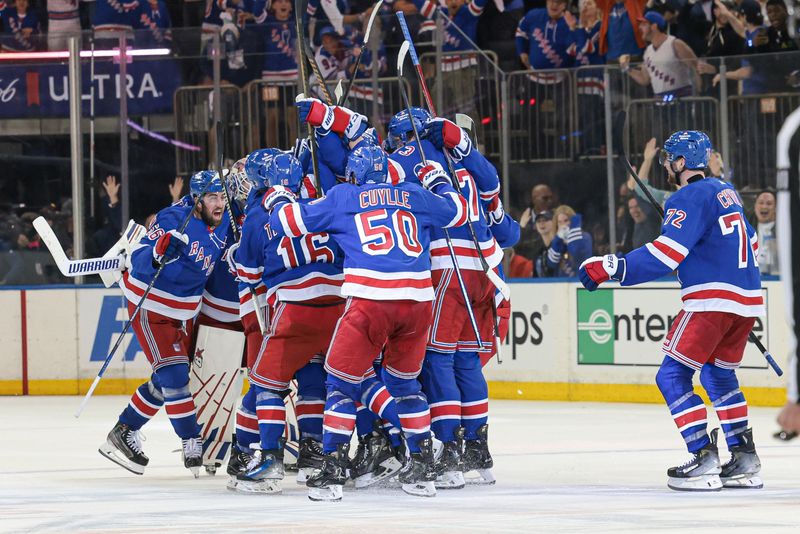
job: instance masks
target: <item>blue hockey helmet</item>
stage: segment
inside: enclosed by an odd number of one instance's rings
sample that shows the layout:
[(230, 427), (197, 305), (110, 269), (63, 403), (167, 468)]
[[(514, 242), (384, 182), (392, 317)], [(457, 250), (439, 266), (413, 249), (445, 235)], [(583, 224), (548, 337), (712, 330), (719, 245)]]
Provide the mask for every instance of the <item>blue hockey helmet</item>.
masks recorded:
[(269, 185), (272, 186), (280, 185), (285, 187), (295, 193), (299, 192), (303, 177), (303, 169), (300, 161), (291, 154), (287, 152), (283, 152), (273, 157), (267, 169), (267, 174)]
[(394, 151), (407, 143), (411, 137), (415, 126), (421, 136), (427, 122), (431, 119), (431, 115), (427, 110), (417, 107), (412, 107), (409, 114), (409, 110), (403, 110), (394, 115), (390, 121), (388, 127), (388, 133), (386, 141), (387, 149)]
[(346, 178), (354, 183), (361, 185), (368, 183), (386, 183), (388, 172), (388, 160), (385, 152), (378, 145), (366, 145), (358, 148), (349, 155), (345, 173)]
[(209, 170), (204, 170), (191, 175), (189, 187), (191, 196), (195, 198), (206, 193), (215, 193), (222, 192), (222, 183), (217, 172)]
[(665, 161), (672, 162), (682, 157), (685, 161), (685, 169), (701, 170), (707, 167), (712, 148), (711, 142), (708, 136), (702, 131), (679, 131), (672, 134), (666, 141), (663, 146), (661, 164)]
[(282, 154), (282, 151), (276, 148), (267, 148), (265, 149), (259, 149), (254, 151), (247, 156), (245, 163), (245, 173), (248, 179), (253, 185), (256, 191), (261, 190), (265, 190), (270, 186), (267, 174), (267, 170), (272, 159), (279, 154)]

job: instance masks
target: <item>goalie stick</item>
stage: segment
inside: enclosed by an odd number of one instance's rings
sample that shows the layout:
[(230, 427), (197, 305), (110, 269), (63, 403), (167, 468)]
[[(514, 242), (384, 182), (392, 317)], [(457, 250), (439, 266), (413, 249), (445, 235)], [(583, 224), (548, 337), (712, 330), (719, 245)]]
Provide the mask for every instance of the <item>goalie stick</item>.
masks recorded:
[[(315, 134), (313, 128), (308, 124), (306, 124), (306, 129), (309, 148), (311, 155), (315, 186), (318, 195), (322, 193), (320, 179), (319, 164)], [(297, 46), (299, 72), (301, 80), (302, 90), (302, 95), (309, 95), (309, 89), (305, 51), (302, 46)], [(303, 0), (295, 0), (294, 6), (294, 10), (297, 39), (304, 41), (306, 39), (302, 23), (302, 15), (306, 10), (306, 6)], [(303, 125), (299, 124), (301, 130)]]
[[(617, 143), (619, 156), (625, 166), (627, 171), (633, 178), (639, 187), (645, 194), (650, 203), (663, 219), (664, 215), (663, 207), (657, 202), (647, 187), (640, 178), (627, 157), (622, 142), (622, 137), (621, 133), (624, 129), (624, 125), (627, 119), (627, 111), (621, 110), (617, 118), (618, 123), (615, 129), (619, 138)], [(752, 331), (749, 334), (748, 340), (754, 344), (762, 354), (769, 365), (778, 376), (783, 376), (783, 371), (768, 350)]]
[[(403, 64), (410, 45), (408, 41), (404, 41), (399, 50), (397, 62), (398, 82), (400, 90), (412, 127), (419, 151), (421, 161), (423, 166), (427, 166), (427, 159), (425, 155), (420, 136), (415, 123), (411, 114), (411, 105), (404, 85), (403, 74)], [(476, 320), (471, 306), (469, 297), (458, 265), (457, 260), (450, 236), (448, 231), (444, 228), (445, 239), (460, 289), (476, 339), (479, 348), (483, 346)]]

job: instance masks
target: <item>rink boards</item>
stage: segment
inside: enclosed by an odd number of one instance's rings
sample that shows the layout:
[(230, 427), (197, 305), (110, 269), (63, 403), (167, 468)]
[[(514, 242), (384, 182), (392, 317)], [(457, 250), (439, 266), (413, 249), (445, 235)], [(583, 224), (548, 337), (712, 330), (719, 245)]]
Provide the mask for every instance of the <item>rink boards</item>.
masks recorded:
[[(509, 333), (502, 346), (502, 362), (494, 360), (485, 367), (492, 398), (512, 399), (638, 402), (663, 402), (654, 384), (654, 376), (663, 356), (660, 348), (669, 326), (680, 308), (680, 294), (676, 282), (653, 283), (634, 288), (609, 287), (590, 294), (571, 281), (525, 282), (512, 283), (512, 312)], [(128, 317), (123, 298), (117, 289), (60, 287), (56, 288), (3, 289), (0, 293), (0, 306), (4, 318), (0, 323), (0, 394), (64, 395), (85, 393)], [(132, 392), (150, 372), (149, 366), (135, 339), (129, 332), (99, 386), (97, 394), (120, 394)], [(782, 405), (785, 399), (784, 381), (768, 369), (762, 355), (749, 343), (739, 377), (752, 405)], [(768, 315), (757, 322), (755, 330), (781, 365), (785, 365), (791, 334), (785, 320), (783, 292), (779, 281), (767, 281), (763, 283)]]

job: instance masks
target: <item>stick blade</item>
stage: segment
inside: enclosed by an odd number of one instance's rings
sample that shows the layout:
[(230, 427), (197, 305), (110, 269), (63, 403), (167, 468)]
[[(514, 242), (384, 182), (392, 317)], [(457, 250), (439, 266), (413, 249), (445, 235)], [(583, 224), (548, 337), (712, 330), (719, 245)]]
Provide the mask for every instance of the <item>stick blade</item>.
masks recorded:
[(64, 251), (54, 232), (44, 217), (39, 216), (31, 223), (50, 252), (59, 270), (64, 276), (68, 276), (68, 264), (69, 260)]
[(364, 40), (365, 47), (368, 43), (372, 28), (375, 20), (380, 10), (383, 0), (379, 0), (374, 4), (372, 12), (368, 21), (367, 26), (365, 33)]
[(511, 296), (510, 288), (497, 274), (494, 270), (490, 269), (485, 273), (489, 279), (496, 288), (503, 296), (504, 300), (510, 300)]
[(398, 54), (397, 62), (397, 66), (398, 76), (401, 77), (403, 76), (403, 65), (410, 46), (409, 42), (406, 39), (401, 45)]

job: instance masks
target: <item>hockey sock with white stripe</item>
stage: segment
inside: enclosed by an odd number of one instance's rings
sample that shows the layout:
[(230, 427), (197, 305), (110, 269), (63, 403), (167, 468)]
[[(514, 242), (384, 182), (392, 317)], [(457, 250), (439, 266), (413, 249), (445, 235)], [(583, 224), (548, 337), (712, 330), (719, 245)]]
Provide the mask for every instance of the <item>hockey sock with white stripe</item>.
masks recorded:
[(256, 396), (255, 387), (251, 386), (243, 398), (239, 407), (236, 413), (235, 425), (236, 445), (239, 450), (246, 452), (251, 449), (253, 444), (259, 442), (260, 436), (258, 425), (258, 418), (256, 412)]
[(349, 443), (356, 425), (357, 413), (356, 402), (352, 399), (358, 394), (358, 385), (347, 383), (336, 377), (329, 374), (327, 381), (327, 395), (323, 423), (323, 450), (326, 454), (334, 452), (339, 444)]
[(120, 415), (119, 422), (127, 425), (134, 430), (138, 430), (154, 416), (164, 404), (164, 399), (160, 389), (156, 387), (150, 379), (147, 382), (139, 386), (131, 398), (128, 405)]
[(689, 452), (694, 453), (707, 445), (710, 441), (707, 432), (707, 411), (702, 399), (693, 391), (692, 380), (695, 370), (678, 362), (670, 357), (666, 356), (656, 376), (656, 382), (666, 402), (678, 429), (686, 444)]
[(488, 386), (483, 374), (480, 358), (477, 352), (471, 352), (457, 351), (454, 358), (454, 365), (455, 377), (461, 396), (461, 425), (465, 430), (464, 436), (466, 440), (473, 440), (478, 439), (478, 429), (488, 422)]
[(448, 354), (428, 350), (426, 354), (420, 378), (422, 382), (422, 387), (430, 405), (431, 427), (437, 438), (445, 442), (455, 440), (455, 432), (461, 423), (461, 392), (456, 381), (454, 365), (454, 354)]
[(741, 435), (748, 427), (748, 408), (746, 400), (739, 387), (738, 380), (733, 369), (724, 369), (706, 363), (701, 370), (700, 379), (701, 383), (706, 390), (712, 402), (720, 422), (722, 430), (729, 448), (741, 444)]
[(260, 437), (260, 445), (262, 450), (274, 450), (280, 448), (280, 441), (285, 429), (286, 411), (283, 399), (279, 392), (263, 388), (256, 385), (254, 388), (256, 392), (256, 412), (258, 420), (258, 425)]
[(395, 401), (388, 391), (384, 384), (376, 377), (370, 377), (363, 380), (361, 384), (361, 401), (371, 412), (389, 423), (396, 428), (400, 429), (400, 422)]
[(311, 438), (321, 442), (323, 431), (322, 427), (326, 393), (325, 382), (327, 375), (321, 362), (313, 361), (299, 370), (295, 375), (297, 381), (298, 393), (295, 409), (300, 434), (301, 438)]

